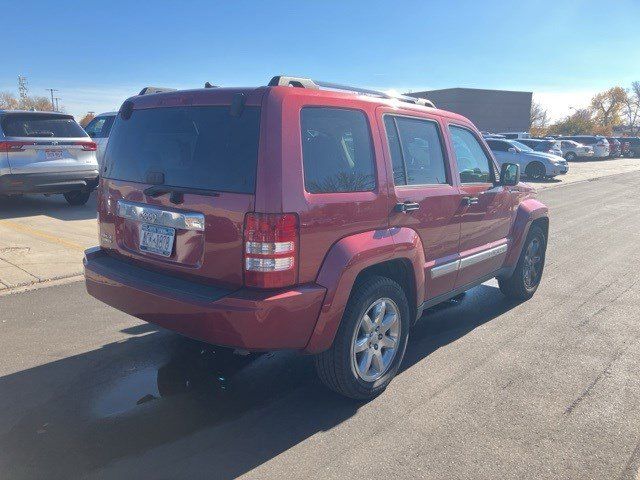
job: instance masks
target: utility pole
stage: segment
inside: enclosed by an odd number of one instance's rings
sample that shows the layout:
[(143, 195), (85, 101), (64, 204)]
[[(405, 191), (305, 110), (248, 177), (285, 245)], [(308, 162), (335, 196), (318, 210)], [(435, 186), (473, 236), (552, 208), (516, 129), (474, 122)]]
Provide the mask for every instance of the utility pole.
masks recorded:
[(18, 75), (17, 80), (18, 78), (18, 88), (19, 96), (21, 100), (25, 100), (27, 98), (28, 94), (28, 88), (26, 76)]
[(44, 89), (50, 91), (51, 97), (51, 99), (52, 111), (56, 111), (54, 101), (54, 92), (60, 91), (58, 89), (54, 89), (50, 88), (48, 89)]
[(55, 111), (59, 111), (59, 105), (58, 101), (62, 98), (58, 97), (56, 97), (54, 98), (55, 102)]

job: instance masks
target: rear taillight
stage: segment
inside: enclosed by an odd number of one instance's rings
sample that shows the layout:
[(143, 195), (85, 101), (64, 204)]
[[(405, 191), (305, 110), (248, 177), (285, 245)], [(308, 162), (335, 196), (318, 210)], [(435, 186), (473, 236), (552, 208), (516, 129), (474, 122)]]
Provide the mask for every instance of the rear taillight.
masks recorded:
[(90, 141), (92, 142), (80, 142), (79, 145), (81, 145), (83, 150), (86, 151), (97, 151), (97, 143)]
[(298, 224), (297, 215), (289, 213), (283, 214), (248, 213), (245, 218), (244, 231), (244, 275), (245, 285), (249, 287), (266, 288), (279, 288), (295, 284), (297, 280)]
[(33, 143), (26, 142), (12, 141), (2, 141), (0, 144), (0, 152), (13, 152), (20, 151), (24, 150), (24, 146), (29, 145), (33, 145)]

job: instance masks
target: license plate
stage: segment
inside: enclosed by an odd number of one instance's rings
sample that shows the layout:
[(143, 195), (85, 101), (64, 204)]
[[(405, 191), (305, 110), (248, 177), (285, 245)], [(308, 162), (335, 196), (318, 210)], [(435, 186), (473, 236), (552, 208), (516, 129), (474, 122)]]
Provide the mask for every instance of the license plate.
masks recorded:
[(45, 156), (47, 160), (52, 160), (59, 159), (63, 158), (63, 151), (61, 150), (45, 150)]
[(175, 229), (171, 228), (142, 223), (140, 229), (140, 240), (139, 247), (141, 251), (168, 257), (172, 254), (175, 235)]

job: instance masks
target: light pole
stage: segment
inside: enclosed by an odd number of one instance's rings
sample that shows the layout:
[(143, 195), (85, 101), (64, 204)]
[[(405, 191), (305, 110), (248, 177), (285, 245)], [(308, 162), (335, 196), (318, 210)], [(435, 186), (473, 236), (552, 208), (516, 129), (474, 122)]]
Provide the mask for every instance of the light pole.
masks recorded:
[(50, 89), (45, 89), (49, 91), (50, 91), (51, 97), (51, 103), (52, 111), (56, 111), (54, 103), (54, 92), (60, 91), (57, 89), (48, 88)]

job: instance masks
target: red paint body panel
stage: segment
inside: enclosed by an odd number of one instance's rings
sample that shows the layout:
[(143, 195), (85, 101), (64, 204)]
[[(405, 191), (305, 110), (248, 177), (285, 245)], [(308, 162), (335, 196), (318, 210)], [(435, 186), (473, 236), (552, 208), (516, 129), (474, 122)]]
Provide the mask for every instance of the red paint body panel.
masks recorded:
[(328, 289), (320, 315), (312, 336), (305, 350), (309, 353), (315, 353), (329, 348), (334, 338), (356, 278), (363, 269), (389, 260), (404, 259), (413, 266), (415, 284), (418, 286), (416, 308), (424, 301), (423, 286), (425, 282), (424, 271), (424, 256), (421, 241), (416, 232), (405, 228), (391, 228), (389, 229), (365, 232), (344, 238), (332, 247), (315, 282)]
[(156, 288), (142, 283), (125, 272), (114, 273), (101, 267), (91, 260), (97, 255), (104, 255), (103, 250), (85, 255), (85, 279), (88, 293), (111, 306), (144, 320), (204, 342), (250, 350), (304, 349), (315, 325), (326, 290), (318, 285), (305, 285), (282, 291), (265, 291), (241, 289), (211, 303), (198, 297)]
[[(315, 354), (331, 346), (357, 276), (367, 267), (390, 260), (402, 259), (413, 271), (416, 311), (425, 302), (516, 262), (532, 221), (547, 216), (547, 208), (534, 198), (529, 186), (461, 185), (448, 127), (452, 123), (470, 129), (493, 159), (478, 130), (465, 118), (450, 112), (353, 93), (286, 87), (263, 87), (255, 89), (208, 89), (139, 96), (128, 99), (138, 109), (179, 106), (230, 105), (235, 95), (244, 93), (247, 105), (261, 107), (260, 128), (255, 194), (221, 193), (218, 197), (185, 194), (183, 204), (173, 205), (166, 194), (154, 199), (143, 194), (146, 185), (108, 179), (102, 179), (98, 191), (101, 253), (153, 272), (206, 286), (229, 289), (230, 293), (214, 301), (145, 284), (126, 274), (107, 271), (91, 261), (93, 253), (87, 253), (85, 272), (88, 293), (129, 314), (204, 341), (253, 350), (289, 348)], [(300, 121), (301, 109), (313, 106), (345, 108), (361, 111), (368, 121), (376, 171), (376, 187), (370, 192), (312, 194), (305, 192)], [(300, 221), (296, 259), (298, 284), (279, 290), (248, 289), (243, 286), (243, 221), (247, 212), (275, 214), (295, 213)], [(449, 183), (435, 186), (395, 186), (383, 118), (386, 113), (434, 120), (440, 126)], [(118, 200), (141, 203), (172, 211), (204, 214), (205, 231), (177, 230), (175, 248), (170, 258), (140, 252), (138, 246), (139, 224), (116, 216)], [(464, 269), (432, 278), (431, 269), (503, 244), (509, 245), (507, 253)], [(420, 210), (408, 214), (394, 211), (396, 203), (419, 202)], [(464, 206), (461, 197), (472, 195), (480, 197), (478, 205)]]

